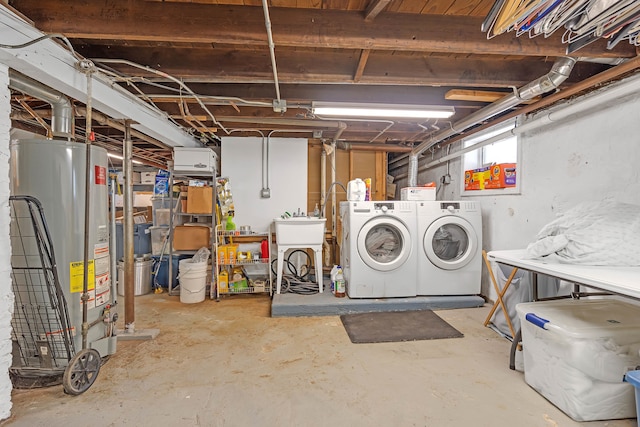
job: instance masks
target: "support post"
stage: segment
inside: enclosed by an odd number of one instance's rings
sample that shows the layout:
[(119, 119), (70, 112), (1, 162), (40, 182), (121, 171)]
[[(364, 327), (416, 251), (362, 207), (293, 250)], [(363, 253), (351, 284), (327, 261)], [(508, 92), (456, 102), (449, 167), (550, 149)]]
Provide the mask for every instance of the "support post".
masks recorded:
[(125, 332), (130, 333), (135, 333), (135, 313), (134, 298), (135, 294), (134, 271), (134, 246), (133, 237), (134, 233), (133, 210), (132, 153), (131, 124), (131, 120), (124, 120), (125, 130), (123, 145), (123, 165), (124, 185), (123, 210), (124, 222), (123, 226), (124, 260), (124, 273), (125, 325)]

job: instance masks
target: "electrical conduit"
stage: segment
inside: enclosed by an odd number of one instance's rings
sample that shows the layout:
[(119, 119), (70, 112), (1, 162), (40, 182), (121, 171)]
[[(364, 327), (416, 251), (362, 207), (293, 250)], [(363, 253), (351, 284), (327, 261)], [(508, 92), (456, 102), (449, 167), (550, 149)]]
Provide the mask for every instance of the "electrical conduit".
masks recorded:
[(412, 150), (409, 156), (408, 186), (417, 186), (418, 156), (428, 149), (447, 138), (460, 133), (469, 128), (483, 121), (491, 118), (523, 102), (550, 91), (556, 88), (568, 78), (577, 60), (570, 57), (559, 57), (554, 64), (550, 72), (508, 95), (453, 124), (448, 128), (438, 132)]

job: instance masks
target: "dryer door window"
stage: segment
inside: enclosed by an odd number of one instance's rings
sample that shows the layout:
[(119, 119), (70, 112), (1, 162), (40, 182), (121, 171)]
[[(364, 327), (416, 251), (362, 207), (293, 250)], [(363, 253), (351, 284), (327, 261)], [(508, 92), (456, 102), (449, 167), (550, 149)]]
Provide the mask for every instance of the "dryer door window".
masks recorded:
[(363, 226), (358, 235), (358, 253), (364, 263), (373, 269), (380, 271), (391, 271), (396, 269), (403, 265), (409, 257), (411, 252), (411, 237), (409, 232), (405, 225), (401, 222), (387, 217), (372, 219)]
[(441, 217), (432, 223), (427, 229), (424, 236), (423, 245), (424, 252), (430, 261), (437, 267), (448, 270), (453, 270), (461, 268), (468, 264), (474, 256), (478, 244), (476, 234), (468, 221), (458, 217)]

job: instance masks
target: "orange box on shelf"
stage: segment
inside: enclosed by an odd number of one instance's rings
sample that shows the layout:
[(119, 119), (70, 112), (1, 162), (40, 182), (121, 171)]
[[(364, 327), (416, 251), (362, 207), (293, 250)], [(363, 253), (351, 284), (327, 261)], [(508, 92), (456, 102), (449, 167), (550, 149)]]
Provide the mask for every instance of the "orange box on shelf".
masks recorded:
[(491, 166), (489, 175), (484, 182), (484, 188), (489, 189), (513, 187), (516, 185), (516, 163), (504, 163)]
[(485, 179), (489, 177), (490, 171), (490, 166), (481, 168), (470, 170), (465, 171), (465, 190), (480, 190), (484, 189), (484, 185)]

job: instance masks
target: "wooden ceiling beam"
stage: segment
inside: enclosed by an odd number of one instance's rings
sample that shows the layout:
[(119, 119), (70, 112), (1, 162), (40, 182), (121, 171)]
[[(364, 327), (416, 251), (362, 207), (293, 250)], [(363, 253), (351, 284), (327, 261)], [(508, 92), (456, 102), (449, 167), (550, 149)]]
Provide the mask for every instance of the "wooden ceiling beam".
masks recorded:
[[(378, 16), (374, 22), (365, 22), (360, 11), (281, 8), (273, 7), (270, 12), (275, 46), (292, 46), (310, 48), (321, 47), (345, 49), (359, 49), (511, 55), (540, 56), (560, 56), (565, 54), (566, 45), (561, 42), (562, 33), (558, 32), (550, 37), (516, 37), (511, 33), (500, 35), (488, 41), (480, 29), (482, 17), (386, 13)], [(12, 5), (34, 22), (39, 29), (53, 33), (64, 33), (68, 38), (142, 40), (161, 42), (224, 43), (267, 46), (262, 7), (186, 3), (107, 0), (96, 2), (72, 2), (65, 0), (13, 0)], [(591, 57), (635, 57), (635, 49), (627, 43), (621, 43), (613, 50), (606, 50), (606, 40), (601, 40), (579, 50), (574, 56)]]
[[(361, 59), (362, 72), (356, 82), (364, 84), (388, 85), (392, 84), (452, 86), (461, 87), (501, 87), (520, 86), (547, 73), (552, 65), (552, 61), (545, 62), (537, 58), (514, 61), (496, 61), (488, 59), (436, 57), (417, 55), (391, 55), (372, 52), (367, 55), (366, 70)], [(132, 48), (117, 46), (100, 46), (78, 49), (82, 55), (94, 54), (92, 58), (99, 63), (100, 56), (125, 59), (160, 70), (171, 75), (192, 81), (202, 78), (205, 82), (266, 83), (272, 82), (273, 77), (267, 48), (262, 55), (243, 56), (241, 52), (221, 52), (206, 49)], [(278, 54), (278, 76), (281, 84), (325, 83), (343, 83), (353, 81), (355, 67), (359, 60), (357, 51), (351, 50), (300, 51), (292, 49), (279, 49)], [(568, 81), (573, 81), (584, 74), (591, 75), (605, 68), (602, 64), (578, 63)], [(129, 75), (143, 75), (144, 71), (124, 65), (109, 63), (110, 67)], [(145, 77), (153, 77), (150, 72)], [(272, 92), (271, 99), (276, 95)]]
[(354, 75), (353, 81), (357, 83), (358, 82), (360, 81), (363, 75), (369, 55), (370, 55), (370, 51), (369, 49), (365, 49), (361, 51), (361, 52), (356, 71)]
[(391, 0), (371, 0), (366, 9), (365, 14), (365, 21), (370, 22), (372, 21), (387, 7)]

